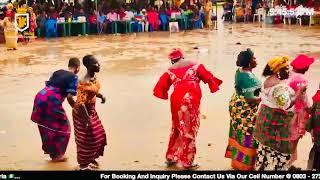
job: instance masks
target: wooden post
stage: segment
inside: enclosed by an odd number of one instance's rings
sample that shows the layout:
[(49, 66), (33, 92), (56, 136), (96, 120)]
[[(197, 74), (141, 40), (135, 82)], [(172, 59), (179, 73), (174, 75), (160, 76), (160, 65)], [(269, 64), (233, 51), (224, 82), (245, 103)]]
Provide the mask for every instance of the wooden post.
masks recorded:
[(215, 0), (216, 10), (216, 24), (215, 28), (217, 31), (218, 27), (218, 11), (217, 4), (217, 0)]

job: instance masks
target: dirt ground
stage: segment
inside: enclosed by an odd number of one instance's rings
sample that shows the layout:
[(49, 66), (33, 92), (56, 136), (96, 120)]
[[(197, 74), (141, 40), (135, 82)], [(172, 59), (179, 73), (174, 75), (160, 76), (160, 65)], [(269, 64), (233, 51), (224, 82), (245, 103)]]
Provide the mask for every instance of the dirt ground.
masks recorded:
[[(34, 96), (40, 89), (44, 87), (44, 83), (55, 70), (67, 67), (67, 62), (70, 57), (82, 58), (85, 54), (94, 54), (103, 66), (98, 76), (102, 86), (101, 92), (107, 97), (107, 104), (97, 104), (97, 110), (107, 132), (108, 144), (104, 155), (100, 160), (103, 170), (166, 170), (164, 163), (164, 157), (168, 142), (171, 124), (169, 102), (157, 99), (152, 96), (152, 90), (159, 77), (170, 65), (167, 55), (171, 48), (179, 47), (186, 51), (187, 58), (194, 59), (203, 64), (217, 76), (224, 81), (220, 91), (211, 95), (207, 86), (202, 83), (203, 95), (201, 112), (208, 117), (202, 120), (197, 141), (197, 151), (196, 160), (201, 166), (200, 170), (230, 170), (230, 160), (224, 158), (227, 141), (229, 125), (228, 102), (233, 92), (234, 76), (236, 69), (235, 60), (240, 51), (250, 48), (254, 51), (258, 61), (258, 67), (254, 72), (260, 77), (267, 60), (276, 55), (287, 55), (293, 59), (299, 52), (314, 56), (317, 60), (308, 73), (310, 84), (308, 91), (310, 95), (314, 94), (319, 85), (320, 73), (320, 27), (302, 27), (294, 25), (290, 26), (268, 26), (257, 24), (225, 24), (219, 23), (218, 31), (197, 30), (172, 34), (165, 32), (146, 33), (115, 36), (111, 35), (80, 37), (60, 38), (47, 41), (43, 39), (37, 40), (26, 45), (19, 45), (18, 51), (7, 51), (3, 45), (0, 46), (0, 95), (1, 99), (0, 108), (1, 115), (0, 138), (0, 170), (73, 170), (77, 166), (75, 143), (73, 133), (66, 153), (70, 161), (63, 163), (51, 163), (41, 150), (41, 141), (37, 127), (30, 119)], [(310, 136), (308, 133), (298, 145), (298, 158), (296, 165), (306, 169), (308, 154), (312, 146)], [(71, 121), (71, 110), (66, 102), (64, 106)], [(85, 72), (83, 67), (80, 76)], [(199, 47), (200, 51), (193, 48)]]

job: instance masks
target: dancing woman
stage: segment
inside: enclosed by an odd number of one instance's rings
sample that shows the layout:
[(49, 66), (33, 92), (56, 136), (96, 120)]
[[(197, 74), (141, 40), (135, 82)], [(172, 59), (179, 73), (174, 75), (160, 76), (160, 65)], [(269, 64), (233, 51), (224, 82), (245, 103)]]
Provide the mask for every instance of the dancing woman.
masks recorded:
[(229, 104), (230, 120), (230, 125), (228, 145), (225, 156), (226, 158), (230, 158), (232, 160), (231, 165), (233, 169), (240, 170), (253, 170), (255, 162), (256, 156), (256, 150), (258, 146), (257, 142), (253, 139), (253, 128), (255, 124), (258, 106), (261, 100), (258, 96), (261, 89), (261, 81), (254, 75), (252, 71), (257, 65), (253, 52), (249, 49), (245, 50), (247, 51), (243, 51), (238, 55), (237, 66), (240, 67), (236, 72), (235, 77), (235, 92), (231, 99)]
[(200, 85), (199, 84), (201, 80), (206, 84), (207, 82), (212, 93), (218, 91), (222, 81), (214, 77), (210, 72), (205, 69), (204, 65), (184, 60), (184, 55), (180, 49), (175, 49), (170, 53), (169, 58), (173, 65), (160, 78), (154, 89), (154, 96), (155, 96), (161, 99), (168, 99), (168, 91), (171, 85), (173, 85), (174, 89), (170, 99), (171, 103), (172, 123), (172, 128), (168, 147), (166, 155), (167, 165), (171, 166), (177, 163), (185, 169), (194, 169), (199, 167), (198, 165), (193, 163), (196, 152), (196, 146), (195, 142), (200, 123), (199, 118), (199, 110), (201, 98), (202, 97)]
[(87, 72), (85, 76), (79, 81), (77, 99), (76, 104), (73, 110), (73, 118), (75, 134), (75, 138), (77, 147), (77, 159), (79, 166), (80, 170), (91, 170), (94, 168), (99, 168), (99, 164), (96, 160), (98, 157), (103, 156), (104, 148), (107, 144), (105, 131), (97, 113), (95, 108), (96, 100), (96, 96), (102, 100), (101, 103), (105, 103), (105, 97), (99, 93), (100, 88), (100, 84), (96, 77), (96, 73), (100, 72), (100, 65), (94, 56), (88, 55), (83, 58), (83, 65), (87, 68)]
[[(294, 114), (291, 127), (292, 128), (291, 132), (291, 139), (293, 142), (293, 153), (291, 161), (291, 165), (297, 158), (297, 146), (299, 141), (305, 134), (306, 130), (306, 126), (307, 120), (308, 120), (310, 115), (307, 111), (307, 108), (311, 108), (311, 104), (308, 99), (307, 93), (304, 93), (300, 95), (302, 96), (297, 97), (297, 100), (293, 108)], [(314, 58), (309, 57), (303, 54), (300, 54), (291, 62), (292, 70), (290, 73), (289, 80), (289, 86), (296, 91), (297, 91), (302, 88), (307, 88), (308, 86), (308, 81), (304, 74), (309, 70), (310, 65), (314, 62)], [(292, 171), (293, 170), (300, 170), (300, 168), (297, 168), (293, 166), (291, 166)]]
[(263, 75), (267, 78), (263, 84), (261, 96), (262, 101), (258, 112), (254, 129), (254, 137), (258, 142), (257, 159), (255, 169), (260, 171), (271, 170), (288, 170), (290, 166), (290, 161), (293, 151), (292, 141), (290, 140), (291, 134), (291, 125), (293, 117), (292, 106), (295, 104), (297, 97), (301, 95), (304, 90), (300, 89), (295, 93), (293, 89), (286, 83), (289, 76), (289, 65), (287, 57), (276, 57), (268, 61), (263, 73)]
[(69, 70), (59, 70), (53, 73), (51, 77), (46, 83), (46, 87), (36, 94), (31, 119), (33, 122), (37, 123), (42, 141), (42, 148), (45, 153), (50, 155), (52, 161), (65, 161), (66, 159), (64, 156), (69, 141), (70, 135), (70, 125), (64, 109), (62, 105), (66, 97), (71, 107), (73, 107), (75, 102), (72, 97), (76, 95), (78, 79), (76, 75), (80, 69), (80, 61), (76, 58), (71, 58), (69, 61)]

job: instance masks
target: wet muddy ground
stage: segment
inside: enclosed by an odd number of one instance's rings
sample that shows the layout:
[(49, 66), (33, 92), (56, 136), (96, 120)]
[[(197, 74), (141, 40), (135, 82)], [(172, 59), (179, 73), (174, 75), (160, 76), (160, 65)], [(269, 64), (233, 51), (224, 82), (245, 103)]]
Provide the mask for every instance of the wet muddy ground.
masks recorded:
[[(283, 26), (285, 25), (271, 26), (250, 23), (229, 24), (220, 22), (217, 31), (197, 30), (170, 34), (166, 32), (159, 32), (124, 35), (116, 36), (110, 35), (62, 38), (54, 39), (47, 41), (43, 39), (37, 40), (26, 45), (19, 45), (18, 51), (7, 51), (3, 45), (0, 46), (0, 95), (1, 99), (0, 108), (1, 115), (0, 138), (0, 170), (73, 170), (76, 166), (76, 153), (74, 137), (72, 133), (67, 153), (69, 161), (65, 163), (49, 163), (41, 148), (41, 141), (37, 127), (30, 119), (34, 96), (43, 87), (45, 82), (53, 71), (67, 67), (67, 62), (70, 57), (76, 57), (80, 58), (87, 54), (93, 54), (98, 58), (102, 66), (101, 72), (97, 75), (102, 85), (101, 91), (107, 98), (107, 103), (103, 105), (98, 102), (97, 109), (107, 133), (108, 143), (105, 154), (100, 160), (103, 169), (110, 170), (132, 169), (143, 170), (165, 170), (164, 157), (169, 137), (171, 123), (170, 116), (169, 101), (159, 100), (152, 96), (152, 90), (159, 77), (170, 65), (167, 55), (171, 48), (179, 47), (185, 50), (187, 57), (202, 63), (224, 82), (220, 91), (211, 95), (207, 86), (202, 85), (203, 95), (201, 111), (208, 118), (202, 120), (197, 141), (197, 151), (196, 160), (201, 166), (201, 170), (225, 170), (230, 169), (230, 160), (224, 158), (224, 153), (227, 143), (229, 125), (228, 102), (233, 92), (234, 75), (236, 68), (235, 63), (238, 52), (250, 47), (254, 52), (259, 64), (255, 71), (260, 77), (267, 60), (276, 55), (288, 55), (291, 59), (299, 53), (305, 53), (316, 57), (317, 61), (307, 74), (311, 83), (308, 92), (312, 96), (319, 85), (320, 73), (320, 27)], [(295, 165), (305, 168), (307, 164), (308, 153), (312, 145), (309, 133), (301, 141), (298, 146), (298, 160)], [(66, 102), (64, 106), (71, 120), (71, 110)], [(206, 48), (208, 52), (194, 50), (194, 47)], [(81, 69), (80, 77), (86, 69)]]

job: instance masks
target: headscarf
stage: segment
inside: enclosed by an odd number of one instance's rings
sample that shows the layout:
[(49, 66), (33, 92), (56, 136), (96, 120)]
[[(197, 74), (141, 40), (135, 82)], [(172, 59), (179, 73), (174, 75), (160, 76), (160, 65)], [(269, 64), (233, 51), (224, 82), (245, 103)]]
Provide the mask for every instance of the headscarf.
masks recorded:
[(271, 59), (268, 61), (268, 65), (273, 73), (278, 73), (280, 70), (281, 69), (289, 65), (289, 61), (288, 57), (284, 56), (280, 57), (275, 57)]
[(13, 4), (12, 3), (8, 3), (6, 6), (7, 10), (12, 10), (13, 8)]
[(298, 70), (302, 70), (308, 68), (309, 68), (310, 65), (314, 63), (315, 59), (312, 57), (310, 57), (304, 54), (299, 54), (291, 63), (290, 65), (295, 69)]
[(172, 50), (168, 56), (168, 58), (172, 61), (176, 61), (180, 59), (180, 58), (184, 58), (184, 55), (181, 49), (177, 48), (176, 48)]

